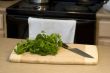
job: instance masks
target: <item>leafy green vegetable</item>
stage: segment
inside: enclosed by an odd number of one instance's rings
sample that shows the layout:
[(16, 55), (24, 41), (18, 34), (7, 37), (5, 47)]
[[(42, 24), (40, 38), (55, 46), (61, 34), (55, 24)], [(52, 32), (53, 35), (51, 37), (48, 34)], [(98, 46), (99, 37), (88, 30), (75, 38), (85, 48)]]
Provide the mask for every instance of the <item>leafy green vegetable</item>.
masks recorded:
[(59, 34), (53, 33), (49, 35), (47, 35), (43, 30), (42, 32), (38, 34), (34, 40), (30, 40), (28, 39), (25, 41), (23, 41), (17, 44), (17, 48), (14, 49), (14, 50), (17, 54), (21, 54), (27, 52), (33, 53), (34, 54), (38, 54), (43, 56), (48, 55), (56, 55), (59, 49), (59, 47), (63, 46), (62, 45), (62, 43), (61, 36)]

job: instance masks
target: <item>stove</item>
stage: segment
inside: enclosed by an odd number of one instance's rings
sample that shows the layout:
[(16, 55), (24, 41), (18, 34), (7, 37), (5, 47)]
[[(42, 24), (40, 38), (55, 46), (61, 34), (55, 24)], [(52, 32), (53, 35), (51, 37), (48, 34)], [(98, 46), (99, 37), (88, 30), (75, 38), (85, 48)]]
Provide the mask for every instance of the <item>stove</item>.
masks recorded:
[[(28, 33), (29, 28), (28, 23), (28, 17), (46, 18), (51, 19), (64, 19), (66, 20), (71, 19), (75, 19), (77, 21), (75, 34), (75, 38), (74, 42), (80, 44), (95, 44), (96, 36), (95, 38), (96, 34), (96, 13), (102, 5), (102, 4), (99, 3), (87, 6), (88, 5), (80, 5), (75, 2), (71, 2), (71, 0), (53, 0), (52, 2), (52, 0), (47, 4), (34, 4), (27, 1), (21, 1), (7, 8), (7, 13), (6, 17), (7, 21), (7, 37), (12, 38), (18, 38), (23, 39), (28, 38), (29, 32)], [(38, 9), (41, 8), (41, 10)]]
[[(43, 7), (45, 7), (45, 10), (40, 10), (42, 11), (37, 10), (39, 9), (39, 4), (33, 4), (29, 2), (21, 1), (20, 2), (12, 6), (7, 9), (7, 13), (11, 14), (15, 14), (28, 15), (34, 15), (32, 16), (37, 15), (50, 16), (57, 17), (55, 16), (62, 17), (67, 17), (71, 18), (69, 17), (80, 18), (78, 17), (85, 19), (83, 18), (92, 19), (93, 19), (96, 13), (101, 6), (101, 4), (96, 4), (91, 6), (79, 5), (78, 5), (74, 2), (69, 2), (61, 1), (57, 2), (49, 3), (45, 5), (40, 5)], [(89, 14), (89, 18), (88, 17)]]

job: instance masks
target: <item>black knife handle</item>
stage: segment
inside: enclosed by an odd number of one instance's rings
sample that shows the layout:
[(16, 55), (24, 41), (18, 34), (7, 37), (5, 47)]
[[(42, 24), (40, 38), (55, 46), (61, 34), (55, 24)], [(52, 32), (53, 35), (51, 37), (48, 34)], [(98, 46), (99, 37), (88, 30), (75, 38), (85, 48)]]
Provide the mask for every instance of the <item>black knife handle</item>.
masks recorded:
[(62, 43), (62, 47), (68, 49), (69, 47), (66, 43)]

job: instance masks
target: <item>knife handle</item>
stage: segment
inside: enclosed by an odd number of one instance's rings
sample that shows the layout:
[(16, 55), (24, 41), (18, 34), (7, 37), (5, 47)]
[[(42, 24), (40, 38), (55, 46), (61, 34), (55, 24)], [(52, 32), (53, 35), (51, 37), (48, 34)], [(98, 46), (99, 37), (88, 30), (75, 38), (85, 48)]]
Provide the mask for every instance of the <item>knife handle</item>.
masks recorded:
[(69, 47), (66, 43), (62, 43), (62, 47), (68, 49)]

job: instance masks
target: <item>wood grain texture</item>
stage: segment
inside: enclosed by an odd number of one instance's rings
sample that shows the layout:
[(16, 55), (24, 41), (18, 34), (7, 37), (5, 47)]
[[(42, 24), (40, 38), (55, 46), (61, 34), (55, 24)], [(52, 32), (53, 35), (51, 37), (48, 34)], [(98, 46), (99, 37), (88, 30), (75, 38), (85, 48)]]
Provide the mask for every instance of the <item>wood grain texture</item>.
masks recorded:
[(72, 48), (78, 48), (84, 51), (94, 57), (95, 58), (88, 58), (81, 56), (66, 49), (62, 48), (59, 49), (61, 50), (59, 50), (57, 55), (53, 56), (49, 55), (45, 56), (42, 56), (34, 54), (30, 54), (29, 52), (19, 55), (17, 55), (13, 50), (9, 58), (9, 59), (11, 62), (15, 62), (30, 63), (37, 63), (52, 64), (97, 64), (98, 62), (98, 54), (97, 47), (93, 45), (88, 45), (74, 44), (70, 44), (68, 45)]

